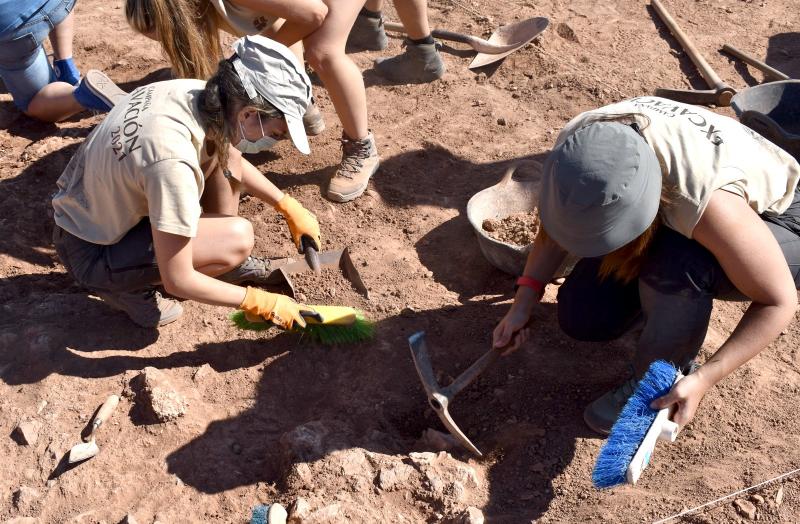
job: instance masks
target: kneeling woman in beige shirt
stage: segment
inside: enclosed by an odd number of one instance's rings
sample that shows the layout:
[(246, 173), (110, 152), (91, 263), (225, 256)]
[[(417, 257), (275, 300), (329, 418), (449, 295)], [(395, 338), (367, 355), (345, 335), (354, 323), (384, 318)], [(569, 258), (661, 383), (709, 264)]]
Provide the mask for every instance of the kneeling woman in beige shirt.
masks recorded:
[(301, 119), (310, 101), (311, 83), (295, 56), (283, 45), (263, 37), (246, 37), (234, 43), (234, 57), (220, 62), (217, 72), (208, 80), (174, 80), (142, 86), (120, 101), (105, 120), (89, 135), (58, 180), (59, 190), (53, 200), (55, 215), (54, 243), (62, 263), (78, 282), (142, 326), (155, 327), (174, 321), (183, 313), (179, 303), (161, 297), (154, 286), (160, 282), (171, 295), (210, 304), (237, 307), (289, 329), (295, 322), (304, 326), (299, 305), (290, 298), (237, 283), (265, 283), (274, 269), (274, 262), (249, 256), (255, 242), (252, 223), (237, 215), (240, 188), (271, 205), (284, 216), (298, 249), (304, 236), (320, 247), (319, 226), (315, 217), (290, 196), (285, 195), (240, 154), (268, 150), (276, 141), (288, 136), (303, 154), (310, 150)]

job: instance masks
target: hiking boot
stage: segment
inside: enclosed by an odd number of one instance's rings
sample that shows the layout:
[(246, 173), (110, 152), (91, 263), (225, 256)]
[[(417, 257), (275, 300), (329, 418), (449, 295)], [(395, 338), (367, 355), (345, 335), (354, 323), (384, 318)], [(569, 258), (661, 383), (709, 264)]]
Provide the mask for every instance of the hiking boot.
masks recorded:
[(122, 90), (106, 75), (100, 71), (96, 70), (89, 70), (79, 84), (77, 88), (73, 91), (73, 95), (77, 102), (87, 109), (102, 112), (109, 112), (127, 93)]
[(383, 77), (393, 82), (400, 83), (425, 83), (433, 81), (442, 77), (446, 69), (439, 53), (436, 48), (436, 44), (415, 44), (406, 38), (403, 44), (405, 50), (402, 54), (392, 57), (382, 57), (375, 60), (375, 70)]
[(325, 130), (326, 125), (322, 115), (315, 102), (312, 99), (312, 103), (308, 107), (303, 117), (303, 124), (305, 128), (305, 131), (308, 136), (315, 136), (320, 134)]
[(154, 287), (139, 291), (114, 293), (110, 292), (95, 292), (96, 295), (113, 308), (125, 312), (133, 322), (142, 327), (151, 328), (162, 326), (177, 320), (183, 314), (183, 308), (178, 301), (164, 298)]
[(236, 268), (215, 278), (233, 284), (237, 284), (250, 283), (260, 285), (268, 285), (280, 283), (283, 279), (278, 269), (295, 261), (293, 258), (286, 258), (270, 259), (248, 256), (249, 257)]
[(342, 142), (343, 155), (341, 163), (335, 174), (331, 179), (327, 193), (327, 198), (337, 202), (348, 202), (358, 197), (366, 190), (370, 178), (377, 170), (380, 163), (373, 134), (370, 132), (363, 140), (352, 140), (343, 135)]
[(620, 385), (597, 399), (588, 405), (584, 411), (583, 417), (586, 424), (593, 430), (604, 435), (608, 435), (627, 401), (635, 390), (638, 383), (635, 377), (631, 377)]
[(383, 17), (377, 18), (358, 15), (349, 35), (346, 45), (347, 50), (352, 52), (366, 50), (384, 50), (388, 45), (388, 39), (384, 30), (384, 24)]

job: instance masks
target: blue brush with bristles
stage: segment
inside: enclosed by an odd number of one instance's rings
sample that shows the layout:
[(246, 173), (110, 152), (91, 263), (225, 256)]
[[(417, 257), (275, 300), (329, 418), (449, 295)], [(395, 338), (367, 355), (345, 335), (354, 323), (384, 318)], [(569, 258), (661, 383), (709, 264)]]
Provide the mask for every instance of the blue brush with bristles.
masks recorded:
[(667, 394), (675, 383), (683, 376), (671, 363), (660, 360), (652, 363), (622, 410), (597, 458), (592, 475), (592, 482), (596, 488), (607, 488), (626, 483), (635, 484), (648, 464), (657, 440), (666, 440), (672, 442), (676, 439), (679, 429), (678, 425), (669, 420), (668, 409), (655, 410), (650, 407), (652, 401)]

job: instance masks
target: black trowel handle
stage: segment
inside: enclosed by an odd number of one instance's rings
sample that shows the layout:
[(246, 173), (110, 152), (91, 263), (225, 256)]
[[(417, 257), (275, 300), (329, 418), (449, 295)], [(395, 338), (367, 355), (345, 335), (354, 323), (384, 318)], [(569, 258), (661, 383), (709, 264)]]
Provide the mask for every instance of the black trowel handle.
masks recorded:
[(306, 261), (316, 275), (321, 275), (321, 268), (318, 254), (315, 243), (308, 235), (303, 235), (301, 238), (301, 248), (305, 256)]

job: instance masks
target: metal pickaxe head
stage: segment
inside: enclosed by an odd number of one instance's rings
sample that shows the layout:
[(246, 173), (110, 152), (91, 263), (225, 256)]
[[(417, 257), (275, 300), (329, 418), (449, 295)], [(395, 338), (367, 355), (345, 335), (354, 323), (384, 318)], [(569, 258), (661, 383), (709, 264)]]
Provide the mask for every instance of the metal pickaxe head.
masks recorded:
[(684, 103), (699, 105), (713, 105), (719, 107), (725, 107), (730, 106), (731, 100), (736, 93), (735, 89), (723, 84), (714, 89), (704, 90), (688, 90), (666, 89), (662, 88), (656, 89), (655, 94), (657, 96)]
[(449, 404), (453, 397), (469, 384), (487, 367), (496, 360), (500, 353), (496, 350), (491, 349), (460, 375), (449, 386), (442, 388), (437, 381), (430, 360), (424, 332), (418, 332), (409, 337), (409, 345), (415, 366), (427, 395), (429, 403), (449, 432), (467, 449), (480, 457), (484, 456), (455, 423), (449, 413)]

